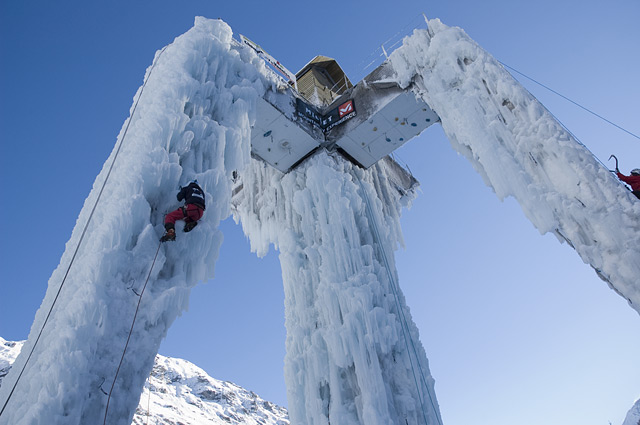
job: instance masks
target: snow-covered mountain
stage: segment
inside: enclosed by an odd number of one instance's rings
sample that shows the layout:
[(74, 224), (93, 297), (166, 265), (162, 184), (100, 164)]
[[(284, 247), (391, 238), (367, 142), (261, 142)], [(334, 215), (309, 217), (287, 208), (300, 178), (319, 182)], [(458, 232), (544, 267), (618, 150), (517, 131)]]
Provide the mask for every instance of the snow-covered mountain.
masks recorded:
[[(189, 425), (206, 424), (289, 425), (288, 413), (285, 408), (264, 400), (254, 393), (232, 383), (220, 381), (209, 376), (204, 370), (185, 360), (157, 355), (151, 375), (146, 383), (132, 423), (136, 425), (171, 425), (178, 424)], [(7, 341), (0, 337), (0, 386), (25, 342)]]
[(0, 386), (2, 385), (2, 381), (9, 371), (15, 359), (18, 355), (24, 343), (24, 341), (17, 342), (7, 341), (0, 337)]

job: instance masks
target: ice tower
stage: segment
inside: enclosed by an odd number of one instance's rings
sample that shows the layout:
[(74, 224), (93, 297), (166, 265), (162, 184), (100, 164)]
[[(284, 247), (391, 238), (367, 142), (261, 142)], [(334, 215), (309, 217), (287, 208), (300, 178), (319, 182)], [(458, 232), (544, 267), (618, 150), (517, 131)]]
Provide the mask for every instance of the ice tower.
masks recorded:
[[(431, 20), (428, 30), (416, 30), (380, 67), (354, 86), (332, 58), (318, 56), (295, 75), (244, 36), (237, 42), (225, 22), (198, 18), (193, 28), (156, 54), (114, 148), (85, 203), (22, 352), (0, 390), (0, 424), (130, 424), (141, 390), (161, 341), (174, 319), (185, 308), (192, 286), (210, 277), (222, 242), (218, 224), (231, 214), (241, 222), (255, 252), (262, 255), (272, 243), (279, 251), (283, 274), (287, 334), (285, 371), (291, 423), (312, 425), (371, 424), (442, 425), (427, 358), (399, 287), (393, 252), (402, 241), (399, 212), (413, 200), (418, 182), (387, 155), (436, 122), (441, 123), (454, 149), (466, 156), (500, 198), (514, 196), (540, 233), (551, 232), (570, 244), (598, 275), (640, 312), (640, 261), (640, 204), (618, 184), (608, 171), (487, 53), (459, 29)], [(159, 245), (164, 212), (172, 206), (175, 189), (196, 176), (211, 201), (198, 229), (170, 244)], [(286, 75), (280, 79), (267, 63)]]

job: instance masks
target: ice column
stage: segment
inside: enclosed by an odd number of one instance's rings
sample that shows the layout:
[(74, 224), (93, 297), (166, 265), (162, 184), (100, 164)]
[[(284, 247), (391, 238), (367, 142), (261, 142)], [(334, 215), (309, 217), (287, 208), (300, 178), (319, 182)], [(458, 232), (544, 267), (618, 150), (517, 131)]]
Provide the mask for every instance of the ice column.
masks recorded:
[[(146, 84), (136, 95), (132, 111), (83, 208), (59, 266), (52, 275), (44, 301), (36, 316), (29, 338), (0, 391), (0, 407), (5, 407), (0, 419), (2, 425), (103, 424), (107, 400), (129, 333), (145, 279), (149, 278), (126, 354), (110, 399), (107, 424), (129, 425), (161, 341), (173, 321), (187, 306), (190, 290), (197, 282), (213, 277), (213, 268), (222, 240), (218, 224), (230, 214), (231, 178), (233, 171), (242, 169), (250, 160), (250, 132), (256, 101), (272, 83), (265, 75), (263, 62), (249, 50), (234, 46), (231, 29), (221, 21), (198, 18), (193, 28), (157, 54), (145, 78)], [(159, 246), (165, 212), (180, 206), (175, 197), (179, 186), (196, 177), (209, 199), (207, 209), (196, 231), (184, 235), (178, 226), (178, 241)], [(76, 255), (76, 250), (94, 205), (95, 211)], [(97, 199), (112, 163), (113, 167), (98, 204)], [(30, 360), (26, 360), (41, 330), (41, 335)], [(7, 398), (23, 368), (23, 373), (7, 403)], [(154, 269), (150, 272), (156, 250), (158, 254)]]
[(413, 199), (413, 192), (403, 190), (394, 179), (390, 163), (385, 160), (367, 170), (359, 169), (341, 157), (322, 152), (307, 160), (297, 169), (284, 175), (257, 161), (242, 176), (242, 188), (234, 200), (237, 215), (257, 254), (264, 254), (271, 242), (279, 249), (284, 283), (287, 332), (285, 370), (290, 417), (293, 424), (325, 425), (366, 424), (440, 424), (439, 412), (426, 356), (402, 294), (398, 288), (393, 252), (402, 241), (399, 219), (401, 207)]
[(400, 85), (414, 90), (441, 118), (443, 128), (453, 147), (466, 157), (501, 199), (511, 195), (518, 201), (527, 217), (541, 233), (552, 232), (562, 241), (567, 241), (610, 287), (623, 296), (636, 311), (640, 312), (640, 203), (593, 154), (560, 124), (549, 111), (510, 75), (499, 62), (472, 40), (461, 28), (448, 27), (436, 19), (429, 21), (429, 31), (419, 29), (390, 56)]

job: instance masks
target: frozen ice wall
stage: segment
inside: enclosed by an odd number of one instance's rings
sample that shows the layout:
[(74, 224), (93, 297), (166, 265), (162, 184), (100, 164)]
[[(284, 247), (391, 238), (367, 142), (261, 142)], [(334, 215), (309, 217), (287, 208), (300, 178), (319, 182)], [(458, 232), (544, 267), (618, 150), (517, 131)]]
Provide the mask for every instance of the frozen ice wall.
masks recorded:
[(636, 403), (632, 407), (628, 412), (622, 425), (638, 425), (640, 422), (640, 399), (635, 402)]
[(466, 35), (461, 29), (448, 27), (436, 19), (429, 21), (429, 30), (418, 30), (390, 57), (402, 87), (410, 87), (440, 116), (444, 130), (455, 150), (467, 157), (500, 199), (510, 196), (516, 197), (526, 215), (541, 233), (552, 232), (575, 248), (585, 263), (590, 264), (602, 278), (640, 313), (640, 202), (582, 145), (527, 91), (491, 56)]
[(292, 172), (284, 175), (256, 160), (241, 176), (240, 190), (233, 201), (236, 219), (240, 219), (254, 251), (265, 254), (271, 242), (279, 249), (284, 283), (287, 337), (285, 365), (288, 405), (291, 423), (315, 425), (340, 424), (440, 424), (440, 416), (426, 356), (402, 294), (398, 287), (393, 252), (402, 241), (399, 219), (401, 207), (414, 197), (413, 189), (404, 191), (394, 175), (391, 164), (385, 160), (365, 171), (354, 166), (340, 156), (321, 152), (307, 160)]
[[(171, 323), (187, 306), (190, 290), (197, 282), (211, 277), (222, 239), (217, 225), (230, 214), (230, 185), (232, 172), (243, 168), (250, 160), (250, 129), (257, 100), (272, 83), (264, 65), (251, 50), (234, 46), (230, 28), (221, 21), (198, 18), (193, 28), (157, 54), (145, 77), (146, 82), (135, 96), (130, 118), (125, 122), (114, 149), (97, 178), (81, 212), (58, 268), (53, 272), (45, 298), (37, 314), (28, 339), (10, 374), (5, 378), (0, 393), (1, 425), (38, 424), (103, 424), (107, 398), (123, 352), (145, 281), (149, 278), (129, 344), (110, 400), (107, 424), (129, 425), (145, 380), (149, 374), (159, 345)], [(175, 196), (179, 186), (196, 177), (207, 195), (207, 209), (196, 231), (184, 235), (178, 227), (178, 239), (175, 243), (159, 245), (164, 213), (179, 206)], [(26, 363), (37, 338), (38, 342)], [(157, 251), (155, 266), (150, 270)]]

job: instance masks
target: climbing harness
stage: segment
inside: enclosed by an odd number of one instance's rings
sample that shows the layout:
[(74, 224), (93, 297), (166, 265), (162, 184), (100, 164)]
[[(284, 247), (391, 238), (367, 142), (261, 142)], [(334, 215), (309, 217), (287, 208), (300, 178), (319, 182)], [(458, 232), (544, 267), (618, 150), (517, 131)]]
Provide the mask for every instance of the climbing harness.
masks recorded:
[(54, 308), (74, 262), (93, 216), (115, 164), (125, 140), (129, 128), (132, 121), (138, 105), (148, 81), (160, 58), (168, 46), (165, 46), (160, 52), (153, 63), (148, 75), (143, 84), (129, 119), (126, 126), (121, 140), (97, 197), (74, 252), (61, 283), (37, 337), (21, 370), (0, 412), (1, 416), (13, 394), (17, 385), (21, 378), (32, 356)]
[(138, 302), (132, 322), (125, 346), (123, 350), (122, 355), (113, 380), (108, 396), (107, 401), (104, 418), (104, 425), (106, 425), (107, 416), (111, 397), (115, 384), (117, 378), (125, 356), (126, 351), (128, 347), (139, 310), (142, 299), (144, 293), (154, 267), (160, 248), (161, 244), (160, 242), (157, 249), (151, 266), (147, 277), (141, 292), (139, 296)]
[[(442, 425), (441, 419), (438, 413), (426, 379), (424, 375), (416, 347), (408, 329), (408, 323), (403, 309), (400, 303), (398, 293), (398, 284), (394, 275), (391, 271), (390, 264), (383, 245), (382, 246), (379, 230), (373, 212), (370, 199), (360, 178), (356, 173), (355, 177), (360, 186), (366, 209), (366, 213), (371, 225), (373, 232), (374, 241), (379, 248), (380, 253), (389, 278), (389, 283), (393, 293), (396, 306), (399, 313), (402, 331), (410, 363), (417, 392), (420, 399), (421, 408), (425, 424), (428, 424), (427, 415), (423, 401), (424, 395), (420, 388), (411, 354), (412, 350), (417, 363), (421, 380), (425, 388), (435, 416), (439, 424)], [(410, 352), (409, 341), (412, 349)]]

